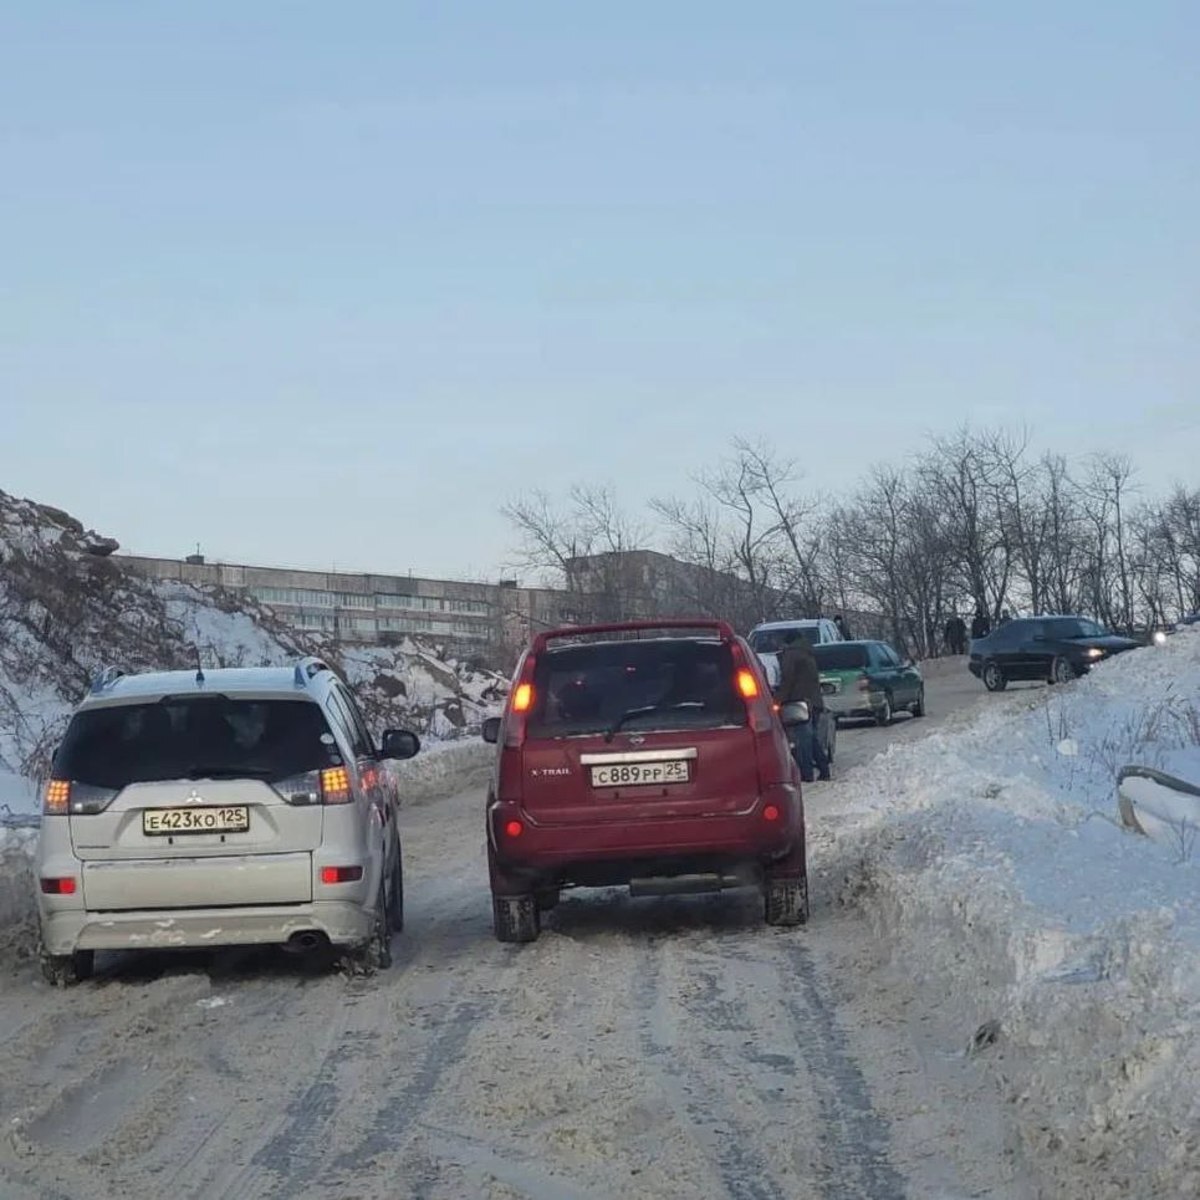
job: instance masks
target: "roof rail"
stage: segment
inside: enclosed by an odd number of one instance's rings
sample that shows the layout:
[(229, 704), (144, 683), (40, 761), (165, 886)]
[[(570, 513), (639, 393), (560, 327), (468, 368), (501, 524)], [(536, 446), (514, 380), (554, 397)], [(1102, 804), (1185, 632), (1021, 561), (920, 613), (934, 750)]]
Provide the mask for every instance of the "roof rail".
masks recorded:
[(91, 683), (90, 692), (95, 694), (113, 685), (116, 681), (124, 676), (124, 671), (116, 666), (111, 665), (105, 667), (95, 675)]

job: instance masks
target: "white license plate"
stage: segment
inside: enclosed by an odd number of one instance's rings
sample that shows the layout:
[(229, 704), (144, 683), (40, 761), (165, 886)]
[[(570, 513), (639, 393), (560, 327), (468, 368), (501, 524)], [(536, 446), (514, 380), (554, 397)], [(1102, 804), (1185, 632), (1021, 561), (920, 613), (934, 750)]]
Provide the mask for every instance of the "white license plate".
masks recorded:
[(681, 759), (664, 761), (637, 763), (624, 763), (591, 767), (591, 786), (596, 787), (612, 787), (635, 786), (688, 782), (690, 777), (690, 761)]
[(197, 808), (177, 808), (144, 810), (143, 815), (143, 833), (147, 835), (160, 835), (245, 832), (249, 829), (249, 811), (247, 806), (214, 807), (208, 806)]

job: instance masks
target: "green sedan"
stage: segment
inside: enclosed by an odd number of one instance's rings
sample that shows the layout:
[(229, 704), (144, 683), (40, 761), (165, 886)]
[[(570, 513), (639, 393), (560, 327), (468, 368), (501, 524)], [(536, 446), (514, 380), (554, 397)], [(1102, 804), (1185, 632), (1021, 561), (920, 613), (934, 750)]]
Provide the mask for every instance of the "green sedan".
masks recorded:
[(892, 647), (880, 641), (847, 641), (814, 646), (813, 650), (819, 669), (825, 704), (837, 719), (870, 718), (881, 726), (889, 725), (897, 711), (906, 710), (918, 718), (925, 714), (924, 680), (919, 670), (909, 659), (902, 659)]

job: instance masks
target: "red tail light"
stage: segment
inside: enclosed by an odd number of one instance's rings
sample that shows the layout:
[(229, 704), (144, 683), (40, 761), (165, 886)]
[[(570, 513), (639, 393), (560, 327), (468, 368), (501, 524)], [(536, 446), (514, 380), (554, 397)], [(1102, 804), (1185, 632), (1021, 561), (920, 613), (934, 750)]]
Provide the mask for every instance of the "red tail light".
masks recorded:
[(763, 808), (762, 813), (763, 819), (768, 822), (777, 822), (780, 816), (780, 810), (775, 804), (768, 804)]
[(523, 833), (524, 827), (520, 821), (516, 820), (510, 820), (505, 824), (504, 829), (506, 836), (513, 838), (519, 837)]
[(506, 748), (520, 748), (525, 740), (528, 717), (536, 698), (533, 679), (536, 660), (533, 654), (527, 652), (519, 664), (510, 699), (508, 719), (504, 722)]
[(40, 882), (41, 890), (45, 895), (75, 895), (77, 885), (75, 877), (63, 877), (61, 878), (42, 878)]
[(363, 873), (363, 866), (326, 866), (321, 869), (321, 882), (325, 885), (333, 885), (356, 882), (362, 879)]
[(758, 697), (760, 691), (758, 682), (755, 676), (748, 668), (742, 667), (736, 672), (736, 679), (739, 692), (744, 699), (754, 699)]

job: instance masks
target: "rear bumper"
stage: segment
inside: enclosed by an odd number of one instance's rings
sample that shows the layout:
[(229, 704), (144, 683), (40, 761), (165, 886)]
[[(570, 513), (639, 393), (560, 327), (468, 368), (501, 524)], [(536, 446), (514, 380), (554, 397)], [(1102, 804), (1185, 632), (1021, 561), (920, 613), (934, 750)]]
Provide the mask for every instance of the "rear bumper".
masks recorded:
[[(635, 822), (603, 822), (542, 826), (516, 802), (494, 801), (489, 807), (488, 836), (495, 863), (504, 874), (520, 879), (556, 876), (576, 867), (584, 876), (607, 864), (638, 866), (651, 862), (663, 873), (688, 873), (699, 862), (733, 864), (768, 863), (788, 855), (804, 839), (804, 821), (799, 789), (783, 784), (764, 793), (748, 812), (702, 817), (664, 818)], [(509, 836), (504, 829), (510, 820), (522, 823), (519, 836)], [(763, 815), (768, 806), (775, 806), (780, 816), (769, 822)]]
[(883, 706), (884, 693), (880, 691), (857, 691), (826, 695), (824, 701), (826, 708), (837, 717), (868, 716)]
[(362, 905), (348, 901), (317, 901), (307, 904), (253, 907), (95, 912), (83, 910), (49, 910), (47, 905), (41, 904), (41, 927), (43, 943), (49, 954), (64, 955), (79, 950), (139, 950), (201, 948), (233, 945), (282, 944), (294, 934), (311, 931), (322, 933), (335, 945), (352, 945), (363, 941), (370, 935), (371, 915)]

